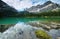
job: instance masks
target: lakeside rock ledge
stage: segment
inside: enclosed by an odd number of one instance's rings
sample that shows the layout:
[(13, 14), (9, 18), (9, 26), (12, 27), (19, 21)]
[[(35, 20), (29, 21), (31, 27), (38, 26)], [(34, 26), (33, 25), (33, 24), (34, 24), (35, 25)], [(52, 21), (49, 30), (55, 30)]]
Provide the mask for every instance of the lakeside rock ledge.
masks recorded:
[(55, 29), (60, 29), (60, 23), (52, 22), (42, 22), (37, 21), (33, 21), (26, 23), (32, 26), (39, 27), (41, 27), (46, 30)]

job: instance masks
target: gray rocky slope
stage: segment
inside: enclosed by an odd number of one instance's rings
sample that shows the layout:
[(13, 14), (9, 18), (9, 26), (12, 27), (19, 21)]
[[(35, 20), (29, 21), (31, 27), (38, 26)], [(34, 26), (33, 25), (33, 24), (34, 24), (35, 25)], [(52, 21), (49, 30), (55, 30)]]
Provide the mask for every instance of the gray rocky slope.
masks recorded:
[(42, 5), (40, 5), (40, 4), (36, 6), (32, 6), (31, 8), (26, 9), (26, 11), (31, 12), (43, 12), (52, 10), (58, 8), (60, 8), (59, 4), (54, 3), (50, 1), (48, 1)]

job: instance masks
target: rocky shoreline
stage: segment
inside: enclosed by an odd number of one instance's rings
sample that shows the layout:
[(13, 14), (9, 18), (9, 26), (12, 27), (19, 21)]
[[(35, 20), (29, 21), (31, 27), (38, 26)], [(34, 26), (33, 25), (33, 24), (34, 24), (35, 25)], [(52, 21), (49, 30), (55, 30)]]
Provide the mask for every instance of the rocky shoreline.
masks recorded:
[[(36, 21), (32, 21), (27, 23), (26, 24), (36, 27), (40, 27), (46, 30), (56, 29), (60, 29), (60, 23), (52, 22), (44, 22)], [(16, 25), (14, 24), (0, 24), (0, 32), (2, 32), (6, 30), (10, 27)]]
[(35, 27), (40, 28), (42, 28), (46, 31), (48, 31), (48, 34), (52, 36), (52, 39), (60, 39), (60, 23), (56, 22), (44, 22), (36, 21), (32, 21), (27, 23), (28, 24)]
[[(6, 39), (8, 37), (8, 39), (11, 39), (12, 38), (12, 39), (17, 39), (17, 37), (20, 39), (21, 38), (22, 39), (23, 38), (23, 39), (29, 39), (29, 38), (31, 39), (37, 39), (35, 38), (35, 34), (33, 32), (35, 32), (35, 30), (42, 30), (43, 29), (44, 32), (47, 32), (48, 35), (50, 35), (52, 37), (52, 39), (60, 39), (60, 23), (56, 23), (56, 22), (40, 22), (40, 21), (32, 21), (27, 23), (20, 22), (16, 24), (6, 24), (6, 25), (0, 25), (0, 27), (5, 26), (3, 28), (0, 28), (0, 29), (4, 29), (3, 33), (0, 33), (0, 37), (1, 37), (1, 39), (4, 39), (5, 38)], [(10, 37), (10, 36), (13, 36), (13, 37)], [(7, 29), (7, 31), (5, 31)], [(7, 36), (6, 38), (5, 36)], [(42, 28), (42, 29), (39, 28)], [(13, 26), (11, 27), (11, 26)], [(30, 35), (32, 35), (30, 36)], [(25, 37), (25, 36), (27, 36)], [(27, 37), (29, 37), (27, 38)], [(22, 26), (23, 26), (23, 27)], [(55, 30), (56, 29), (56, 30)], [(22, 31), (23, 31), (23, 32)], [(43, 35), (44, 35), (44, 34)], [(17, 35), (17, 36), (16, 36)], [(16, 36), (16, 37), (15, 36)], [(31, 38), (30, 38), (31, 37)]]
[(37, 21), (33, 21), (26, 23), (32, 26), (39, 27), (41, 27), (46, 30), (55, 29), (60, 29), (60, 23), (52, 22), (42, 22)]

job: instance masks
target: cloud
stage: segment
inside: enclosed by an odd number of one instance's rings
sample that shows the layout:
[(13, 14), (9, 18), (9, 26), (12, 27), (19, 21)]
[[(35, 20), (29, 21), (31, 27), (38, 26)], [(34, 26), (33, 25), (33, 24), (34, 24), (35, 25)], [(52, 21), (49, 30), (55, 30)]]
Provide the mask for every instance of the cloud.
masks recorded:
[(32, 2), (29, 0), (3, 0), (4, 2), (18, 10), (23, 10), (24, 8), (28, 8), (32, 6)]
[[(30, 8), (28, 7), (34, 6), (38, 4), (42, 4), (46, 2), (48, 0), (1, 0), (3, 1), (9, 5), (20, 11), (25, 9), (26, 8)], [(58, 0), (50, 0), (56, 3), (60, 3), (60, 1)]]
[(37, 6), (36, 5), (40, 4), (40, 5), (44, 4), (47, 0), (39, 0), (33, 4), (33, 5)]
[(52, 2), (60, 4), (60, 0), (51, 0)]

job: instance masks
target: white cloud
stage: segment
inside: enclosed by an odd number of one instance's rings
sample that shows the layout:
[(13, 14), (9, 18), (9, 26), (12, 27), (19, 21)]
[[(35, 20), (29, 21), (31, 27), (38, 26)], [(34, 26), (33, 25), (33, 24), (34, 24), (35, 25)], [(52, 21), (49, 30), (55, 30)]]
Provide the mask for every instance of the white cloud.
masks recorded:
[(32, 6), (32, 2), (29, 0), (20, 0), (22, 1), (18, 0), (3, 0), (4, 2), (18, 10), (23, 10), (24, 8), (28, 8)]
[(60, 4), (60, 0), (51, 0), (52, 2)]

